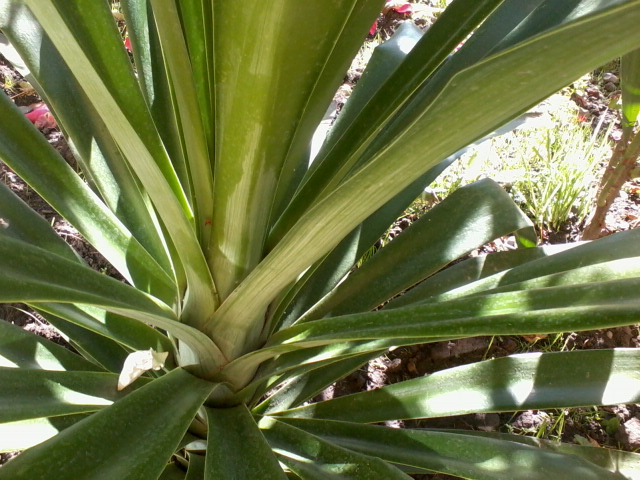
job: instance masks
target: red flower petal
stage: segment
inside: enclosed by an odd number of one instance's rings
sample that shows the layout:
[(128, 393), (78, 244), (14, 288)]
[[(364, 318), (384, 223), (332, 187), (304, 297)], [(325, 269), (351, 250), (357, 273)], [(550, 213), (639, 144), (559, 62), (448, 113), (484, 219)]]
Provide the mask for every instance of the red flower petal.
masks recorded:
[(30, 106), (34, 108), (29, 112), (24, 115), (34, 124), (38, 118), (43, 115), (50, 112), (48, 108), (44, 103), (38, 103)]
[(404, 14), (408, 14), (412, 13), (412, 5), (408, 3), (405, 3), (405, 4), (398, 6), (393, 7), (393, 8), (397, 13)]

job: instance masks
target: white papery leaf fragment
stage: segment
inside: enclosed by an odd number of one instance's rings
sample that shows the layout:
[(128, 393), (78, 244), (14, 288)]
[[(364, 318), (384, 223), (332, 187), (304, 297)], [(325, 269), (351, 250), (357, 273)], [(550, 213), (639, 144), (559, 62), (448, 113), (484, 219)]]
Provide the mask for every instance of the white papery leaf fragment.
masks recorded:
[(164, 367), (164, 363), (167, 357), (169, 352), (156, 352), (152, 349), (141, 351), (136, 351), (129, 354), (124, 363), (123, 368), (119, 376), (117, 390), (121, 391), (147, 371), (152, 370), (158, 370)]

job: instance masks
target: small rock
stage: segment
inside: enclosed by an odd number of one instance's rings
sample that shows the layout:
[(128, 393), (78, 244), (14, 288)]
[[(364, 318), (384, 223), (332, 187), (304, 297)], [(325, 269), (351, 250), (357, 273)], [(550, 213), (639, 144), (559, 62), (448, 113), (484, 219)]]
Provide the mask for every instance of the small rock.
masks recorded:
[(636, 449), (640, 448), (640, 418), (634, 417), (627, 421), (620, 427), (616, 433), (616, 439), (628, 446), (631, 449)]
[(586, 94), (587, 93), (589, 97), (596, 98), (601, 98), (601, 92), (596, 88), (592, 87), (588, 87), (586, 90)]
[(617, 90), (617, 85), (612, 82), (606, 82), (604, 85), (604, 89), (608, 91), (608, 92), (612, 92), (616, 90)]
[(525, 430), (535, 430), (545, 423), (549, 423), (550, 419), (547, 413), (537, 411), (529, 410), (521, 413), (511, 424), (514, 428)]
[(413, 375), (419, 375), (418, 368), (417, 370), (416, 364), (416, 360), (412, 357), (407, 363), (407, 371)]
[(407, 218), (404, 218), (398, 222), (398, 226), (403, 230), (407, 228), (411, 225), (411, 221)]
[(572, 93), (571, 98), (578, 106), (584, 107), (586, 108), (588, 101), (584, 92), (577, 90), (576, 91)]
[(610, 72), (605, 72), (607, 73), (604, 73), (602, 78), (605, 83), (612, 83), (615, 85), (619, 83), (619, 78), (614, 74)]
[(387, 372), (390, 373), (396, 373), (400, 371), (402, 367), (402, 362), (400, 358), (395, 358), (391, 360), (390, 360), (387, 366)]

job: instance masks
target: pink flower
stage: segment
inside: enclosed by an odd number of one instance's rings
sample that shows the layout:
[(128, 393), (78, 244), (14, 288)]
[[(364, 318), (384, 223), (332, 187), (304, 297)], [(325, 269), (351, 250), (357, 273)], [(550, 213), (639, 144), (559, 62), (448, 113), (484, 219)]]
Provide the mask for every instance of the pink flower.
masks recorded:
[[(414, 11), (411, 3), (404, 3), (399, 0), (386, 0), (387, 5), (383, 9), (382, 13), (385, 14), (392, 10), (400, 14), (410, 14)], [(373, 24), (369, 31), (369, 35), (374, 35), (376, 31), (377, 27), (377, 19)]]
[(30, 106), (31, 110), (24, 114), (36, 127), (40, 129), (47, 128), (54, 128), (57, 126), (55, 120), (49, 110), (46, 104), (40, 102)]

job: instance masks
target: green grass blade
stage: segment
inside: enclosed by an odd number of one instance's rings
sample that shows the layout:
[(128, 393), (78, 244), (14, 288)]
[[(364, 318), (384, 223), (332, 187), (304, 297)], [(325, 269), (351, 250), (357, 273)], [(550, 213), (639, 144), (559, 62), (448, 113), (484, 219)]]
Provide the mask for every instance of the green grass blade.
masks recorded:
[(330, 419), (369, 423), (398, 419), (413, 419), (445, 416), (476, 412), (495, 412), (534, 409), (560, 408), (637, 402), (640, 397), (640, 354), (634, 349), (601, 350), (522, 354), (505, 357), (449, 369), (375, 390), (338, 398), (280, 413), (285, 416)]
[(271, 480), (281, 480), (286, 478), (275, 456), (246, 406), (242, 405), (235, 407), (214, 409), (206, 408), (209, 430), (207, 446), (205, 473), (204, 480), (211, 480), (225, 478), (247, 479), (254, 478), (259, 471), (260, 478)]
[(111, 480), (115, 478), (124, 480), (155, 479), (160, 475), (202, 403), (213, 389), (214, 385), (194, 377), (181, 369), (177, 369), (131, 393), (112, 405), (77, 423), (46, 442), (26, 451), (0, 469), (0, 479), (18, 480), (23, 479), (48, 478), (53, 474), (60, 478), (72, 478), (76, 480)]
[(447, 432), (424, 430), (396, 429), (377, 426), (360, 425), (349, 422), (337, 422), (288, 419), (284, 421), (311, 433), (330, 440), (343, 447), (363, 453), (375, 455), (388, 462), (405, 466), (406, 470), (415, 472), (432, 471), (477, 480), (532, 480), (542, 478), (560, 478), (568, 480), (604, 479), (613, 480), (623, 480), (622, 476), (580, 458), (502, 439), (466, 436)]

